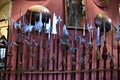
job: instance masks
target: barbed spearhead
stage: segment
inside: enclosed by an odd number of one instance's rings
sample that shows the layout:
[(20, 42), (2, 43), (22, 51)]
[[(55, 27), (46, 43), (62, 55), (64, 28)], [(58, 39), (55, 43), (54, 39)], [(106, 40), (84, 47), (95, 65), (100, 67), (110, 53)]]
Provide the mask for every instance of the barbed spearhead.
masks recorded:
[(34, 29), (39, 32), (43, 31), (42, 30), (43, 23), (42, 22), (42, 13), (40, 13), (39, 17), (39, 21), (37, 22), (35, 22), (35, 26)]
[(63, 28), (63, 36), (68, 36), (68, 31), (66, 27), (66, 25), (64, 25)]
[(100, 27), (98, 27), (97, 30), (96, 42), (96, 43), (98, 46), (101, 45), (100, 33)]
[(51, 31), (51, 19), (49, 17), (49, 21), (46, 25), (46, 28), (45, 32), (48, 33)]

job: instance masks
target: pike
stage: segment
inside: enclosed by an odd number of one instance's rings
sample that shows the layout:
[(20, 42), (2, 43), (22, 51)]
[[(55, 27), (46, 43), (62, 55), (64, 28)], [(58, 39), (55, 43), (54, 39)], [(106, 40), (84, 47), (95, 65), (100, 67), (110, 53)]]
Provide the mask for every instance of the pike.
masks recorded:
[[(47, 24), (46, 25), (46, 32), (48, 35), (48, 46), (47, 59), (47, 71), (49, 71), (49, 67), (50, 57), (50, 37), (51, 25), (51, 19), (49, 19), (49, 23)], [(47, 80), (49, 80), (49, 72), (47, 75)]]
[(117, 64), (118, 71), (117, 72), (118, 76), (118, 80), (120, 79), (120, 60), (119, 62), (120, 58), (119, 55), (120, 57), (120, 47), (119, 43), (120, 37), (120, 25), (118, 23), (117, 25), (116, 35), (117, 45), (117, 53), (118, 65)]
[[(35, 34), (34, 27), (33, 29), (33, 37), (31, 45), (32, 47), (31, 60), (31, 66), (30, 70), (33, 71), (35, 70), (34, 65), (34, 56), (35, 58), (34, 53), (34, 47), (38, 45), (36, 44), (34, 39), (35, 37), (34, 38)], [(31, 80), (33, 80), (33, 74), (31, 74)]]
[(114, 67), (113, 56), (114, 58), (113, 51), (113, 29), (112, 27), (111, 36), (111, 40), (112, 38), (111, 43), (111, 54), (108, 56), (110, 60), (110, 70), (111, 68), (110, 73), (110, 80), (113, 80), (113, 71)]
[[(113, 77), (114, 77), (113, 73), (114, 65), (113, 57), (114, 57), (113, 51), (114, 47), (113, 48), (114, 44), (113, 46), (114, 42), (113, 43), (114, 38), (114, 34), (113, 31), (114, 27), (112, 23), (111, 24), (111, 54), (109, 53), (108, 57), (110, 60), (109, 64), (110, 66), (110, 80), (114, 80)], [(110, 9), (110, 14), (111, 14), (111, 10)], [(111, 15), (111, 16), (112, 16), (113, 15)], [(112, 21), (111, 20), (111, 22), (112, 22)]]
[(104, 44), (103, 49), (102, 58), (104, 62), (104, 69), (103, 80), (106, 80), (106, 61), (108, 57), (107, 52), (106, 39), (106, 29), (105, 22), (103, 22), (104, 32)]
[[(35, 32), (34, 32), (34, 29), (33, 26), (31, 25), (31, 17), (30, 17), (30, 22), (28, 26), (25, 26), (25, 29), (24, 30), (25, 32), (28, 32), (28, 39), (26, 40), (26, 43), (27, 43), (28, 47), (32, 46), (32, 52), (31, 52), (31, 56), (30, 57), (31, 57), (31, 61), (30, 62), (31, 62), (31, 67), (30, 67), (30, 71), (34, 71), (34, 61), (33, 60), (34, 60), (34, 46), (38, 45), (35, 43), (34, 36), (35, 36)], [(32, 40), (32, 43), (31, 44), (29, 39), (30, 39), (30, 33), (33, 30), (33, 40)], [(33, 74), (31, 73), (31, 80), (33, 80)], [(28, 77), (28, 74), (26, 75), (27, 76), (26, 79), (29, 79), (27, 78)], [(29, 50), (29, 49), (28, 49)], [(28, 51), (29, 52), (29, 51)]]
[[(46, 55), (46, 33), (45, 35), (46, 30), (47, 18), (47, 14), (46, 12), (45, 21), (43, 23), (43, 39), (42, 46), (43, 52), (42, 59), (41, 68), (42, 66), (42, 71), (46, 70), (45, 69), (46, 64), (47, 62), (46, 61), (46, 57), (45, 59)], [(44, 74), (42, 74), (42, 80), (44, 80)]]
[[(31, 46), (30, 42), (31, 38), (30, 32), (32, 31), (33, 27), (31, 24), (32, 12), (30, 13), (30, 17), (29, 24), (24, 26), (23, 27), (24, 34), (25, 33), (29, 34), (28, 35), (26, 39), (28, 39), (26, 41), (27, 45), (28, 57), (26, 61), (26, 69), (29, 69), (30, 61), (30, 57), (29, 59), (30, 53), (29, 55), (30, 51), (30, 44)], [(26, 80), (28, 80), (29, 76), (30, 75), (26, 74)], [(32, 75), (32, 74), (31, 73), (31, 75)]]
[(96, 80), (99, 80), (99, 71), (98, 71), (100, 64), (100, 52), (101, 42), (101, 38), (100, 31), (101, 33), (100, 28), (98, 25), (97, 30), (96, 42), (97, 46), (96, 57), (97, 60), (96, 65), (97, 72), (96, 70)]
[[(41, 39), (40, 41), (40, 36), (42, 29), (43, 24), (42, 21), (42, 13), (40, 13), (39, 17), (39, 21), (37, 22), (35, 22), (35, 27), (34, 28), (36, 32), (37, 30), (38, 34), (38, 40), (37, 45), (38, 43), (37, 52), (38, 52), (37, 57), (37, 70), (39, 70), (39, 64), (40, 66), (39, 62), (40, 54), (39, 56), (40, 52), (40, 45)], [(39, 80), (39, 74), (36, 74), (36, 80)]]
[[(68, 43), (68, 32), (66, 26), (64, 24), (63, 29), (63, 36), (62, 43), (64, 47), (63, 52), (66, 52), (62, 54), (63, 60), (62, 71), (64, 71), (64, 66), (65, 68), (65, 70), (67, 70), (67, 66), (68, 60), (67, 62), (68, 57), (67, 59), (68, 55), (67, 57), (68, 52), (67, 54), (69, 48)], [(67, 80), (67, 72), (65, 75), (65, 80)], [(64, 77), (61, 79), (64, 80)], [(62, 77), (64, 75), (63, 73)]]
[[(90, 26), (89, 24), (88, 30), (90, 35), (89, 46), (89, 62), (88, 60), (89, 66), (89, 70), (93, 69), (92, 68), (92, 51), (93, 47), (92, 43), (93, 35), (93, 29), (92, 22)], [(88, 76), (89, 80), (93, 79), (92, 78), (92, 71), (89, 71), (89, 78)]]
[[(72, 71), (75, 71), (76, 69), (76, 57), (77, 49), (76, 45), (77, 47), (76, 41), (76, 37), (77, 36), (73, 37), (72, 42), (72, 47), (73, 45), (72, 52), (72, 63), (71, 61), (72, 67)], [(75, 72), (71, 74), (71, 78), (72, 80), (76, 80), (75, 73)]]
[[(84, 70), (85, 68), (85, 61), (86, 49), (85, 45), (86, 41), (85, 34), (85, 22), (84, 24), (83, 35), (81, 39), (80, 37), (80, 42), (82, 45), (82, 50), (80, 56), (79, 61), (81, 64), (81, 70)], [(80, 80), (84, 80), (84, 72), (81, 72), (80, 76)]]
[(120, 48), (119, 41), (117, 41), (118, 45), (117, 46), (117, 52), (118, 56), (117, 54), (118, 58), (117, 56), (118, 60), (118, 66), (117, 64), (118, 69), (117, 74), (118, 72), (118, 80), (120, 79), (120, 63), (119, 58), (120, 60), (119, 56), (120, 52)]
[[(52, 32), (51, 32), (53, 35), (53, 54), (52, 58), (53, 62), (53, 70), (52, 68), (53, 72), (55, 68), (55, 47), (56, 43), (55, 45), (56, 37), (55, 35), (57, 34), (56, 25), (58, 21), (56, 14), (54, 12), (53, 17), (53, 21), (52, 28)], [(54, 80), (54, 73), (52, 76), (52, 80)]]
[[(30, 71), (34, 71), (35, 70), (34, 65), (34, 47), (38, 45), (35, 43), (35, 38), (34, 40), (35, 36), (35, 30), (33, 26), (32, 24), (31, 26), (32, 13), (31, 11), (30, 19), (29, 28), (28, 26), (30, 33), (32, 30), (33, 34), (32, 36), (33, 40), (32, 38), (32, 43), (28, 42), (28, 45), (31, 46), (32, 46), (31, 57), (30, 55), (31, 58), (31, 62), (30, 60), (31, 64)], [(31, 73), (31, 80), (33, 80), (33, 73)]]
[[(19, 63), (19, 65), (17, 60), (16, 59), (16, 64), (18, 64), (18, 66), (16, 66), (16, 68), (18, 71), (19, 73), (20, 71), (20, 80), (22, 80), (22, 76), (23, 68), (22, 63), (24, 62), (22, 61), (23, 55), (23, 42), (24, 38), (23, 33), (23, 27), (20, 33), (20, 29), (19, 28), (17, 29), (18, 31), (18, 39), (17, 43), (18, 43), (17, 49), (18, 53), (17, 51), (17, 57), (15, 58), (19, 59), (20, 57)], [(21, 27), (25, 25), (24, 20), (24, 16), (22, 12), (20, 10), (20, 19), (18, 27), (22, 26)], [(17, 75), (16, 73), (16, 78), (17, 76)], [(19, 38), (19, 36), (20, 36), (20, 37)], [(16, 79), (17, 80), (17, 78)]]
[[(56, 70), (58, 70), (59, 62), (59, 53), (60, 41), (60, 22), (62, 21), (60, 17), (60, 6), (59, 4), (59, 8), (58, 21), (58, 30), (57, 43), (57, 53), (56, 58), (57, 56), (56, 65)], [(58, 74), (56, 74), (56, 80), (58, 79)]]

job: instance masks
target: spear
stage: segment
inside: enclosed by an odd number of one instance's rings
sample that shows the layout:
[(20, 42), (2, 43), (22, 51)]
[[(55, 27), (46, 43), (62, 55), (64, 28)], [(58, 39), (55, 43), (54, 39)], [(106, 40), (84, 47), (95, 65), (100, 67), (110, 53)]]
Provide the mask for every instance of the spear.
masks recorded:
[[(77, 48), (76, 35), (74, 35), (74, 37), (72, 39), (72, 48), (73, 46), (72, 51), (72, 63), (71, 61), (72, 67), (72, 71), (76, 70), (76, 58)], [(71, 78), (72, 80), (76, 80), (75, 73), (76, 72), (72, 73)]]
[[(55, 44), (56, 46), (55, 41), (56, 40), (55, 35), (57, 34), (56, 25), (58, 21), (56, 14), (54, 12), (53, 17), (53, 21), (52, 28), (53, 40), (53, 54), (52, 58), (53, 62), (53, 69), (52, 69), (54, 72), (55, 64)], [(52, 78), (54, 80), (54, 75), (53, 73)]]
[[(18, 33), (20, 36), (21, 37), (18, 36), (18, 45), (17, 52), (18, 50), (17, 55), (18, 57), (19, 55), (19, 58), (16, 59), (19, 59), (20, 58), (19, 63), (19, 64), (17, 62), (15, 63), (19, 65), (19, 67), (18, 66), (15, 68), (18, 68), (18, 70), (20, 73), (20, 80), (22, 80), (22, 72), (23, 70), (22, 65), (23, 61), (22, 63), (23, 53), (23, 39), (24, 41), (23, 32), (23, 27), (21, 32), (21, 34), (19, 29), (18, 28)], [(24, 16), (22, 12), (20, 10), (20, 19), (18, 27), (20, 27), (21, 25), (21, 27), (25, 25), (24, 20)], [(17, 78), (17, 73), (16, 76)], [(19, 42), (19, 40), (20, 40), (20, 41)], [(17, 80), (17, 79), (16, 78), (16, 80)]]
[[(46, 32), (48, 35), (48, 46), (47, 59), (47, 70), (49, 70), (49, 64), (50, 60), (49, 62), (50, 56), (50, 35), (51, 23), (51, 19), (49, 19), (49, 23), (47, 24), (46, 25)], [(49, 75), (47, 73), (47, 80), (49, 80)]]
[[(65, 70), (67, 70), (67, 63), (68, 63), (67, 59), (68, 55), (67, 57), (68, 52), (67, 54), (69, 48), (68, 41), (68, 32), (66, 26), (64, 24), (63, 29), (63, 36), (62, 43), (64, 47), (63, 52), (66, 52), (62, 54), (63, 60), (62, 69), (64, 72), (64, 67), (65, 65)], [(65, 75), (65, 80), (67, 80), (67, 72)], [(62, 79), (64, 80), (64, 76)], [(64, 75), (63, 73), (62, 77)]]
[(120, 25), (117, 25), (116, 37), (117, 43), (117, 53), (118, 63), (117, 68), (118, 66), (118, 72), (117, 70), (118, 76), (118, 80), (120, 79), (120, 68), (119, 70), (120, 64), (119, 57), (120, 51), (120, 47), (119, 43), (120, 37)]
[[(85, 68), (85, 58), (86, 52), (85, 41), (86, 43), (85, 36), (85, 23), (84, 23), (83, 36), (81, 41), (80, 42), (82, 45), (82, 49), (81, 54), (79, 60), (81, 64), (81, 70), (84, 70)], [(81, 80), (84, 80), (84, 72), (81, 72), (80, 77)]]
[[(93, 69), (92, 68), (92, 51), (93, 47), (92, 43), (93, 35), (93, 30), (92, 23), (88, 28), (89, 34), (90, 34), (89, 47), (89, 62), (88, 60), (89, 64), (89, 70)], [(89, 71), (89, 80), (91, 80), (92, 76), (92, 71)]]
[[(58, 21), (58, 31), (57, 44), (57, 53), (56, 58), (57, 56), (56, 65), (56, 70), (58, 70), (59, 62), (59, 52), (60, 40), (60, 22), (62, 21), (60, 17), (60, 6), (59, 4), (59, 8)], [(58, 74), (56, 74), (56, 80), (58, 79)]]
[[(12, 62), (12, 55), (13, 57), (12, 50), (13, 50), (12, 47), (13, 45), (18, 46), (16, 42), (12, 41), (12, 34), (13, 36), (12, 29), (11, 31), (9, 24), (10, 26), (9, 20), (10, 22), (10, 18), (8, 21), (8, 35), (9, 33), (8, 37), (9, 41), (8, 39), (7, 45), (9, 50), (9, 54), (7, 54), (8, 58), (8, 62), (7, 67), (8, 67), (8, 71), (11, 71), (12, 65), (11, 60)], [(8, 80), (10, 80), (10, 75), (12, 74), (8, 73)]]
[[(97, 71), (99, 69), (100, 56), (100, 50), (101, 45), (101, 41), (100, 37), (101, 39), (100, 34), (101, 30), (100, 32), (100, 27), (98, 25), (97, 30), (96, 42), (97, 46), (96, 57), (97, 61), (96, 66)], [(99, 80), (99, 71), (96, 72), (96, 80)]]
[[(29, 24), (24, 26), (23, 25), (23, 29), (24, 33), (27, 33), (28, 34), (26, 42), (27, 42), (27, 46), (28, 56), (27, 54), (28, 57), (26, 61), (26, 69), (29, 69), (30, 57), (29, 59), (30, 54), (29, 56), (30, 50), (30, 43), (31, 37), (30, 32), (32, 31), (33, 27), (31, 24), (32, 12), (30, 13), (30, 17)], [(26, 74), (26, 80), (28, 80), (29, 76), (30, 75)], [(32, 75), (32, 74), (31, 73), (31, 75)]]
[[(43, 39), (42, 46), (43, 52), (42, 61), (41, 68), (42, 66), (42, 71), (46, 70), (45, 69), (46, 63), (46, 57), (45, 59), (46, 55), (46, 36), (45, 32), (46, 34), (46, 29), (47, 19), (49, 20), (49, 18), (47, 18), (47, 14), (47, 13), (46, 11), (45, 21), (43, 23)], [(42, 80), (44, 80), (44, 74), (42, 74)]]
[(120, 79), (120, 68), (119, 70), (120, 66), (120, 63), (119, 58), (120, 60), (119, 56), (120, 52), (120, 48), (119, 41), (117, 41), (117, 45), (118, 43), (117, 48), (117, 52), (118, 56), (117, 54), (118, 62), (118, 66), (117, 64), (118, 69), (117, 74), (118, 72), (118, 80)]
[[(30, 61), (29, 62), (30, 58), (30, 53), (29, 55), (30, 51), (30, 48), (28, 44), (27, 45), (27, 52), (26, 56), (27, 54), (26, 61), (26, 70), (28, 70), (29, 69)], [(25, 31), (27, 32), (27, 40), (29, 43), (31, 39), (30, 30)], [(29, 76), (29, 74), (26, 74), (26, 80), (28, 80)], [(27, 26), (26, 25), (26, 27), (27, 27)]]
[(110, 73), (110, 80), (113, 80), (113, 71), (114, 67), (113, 56), (114, 58), (113, 53), (113, 29), (112, 27), (111, 37), (112, 41), (111, 39), (111, 55), (109, 56), (110, 60), (110, 70), (111, 68)]
[[(38, 34), (38, 43), (37, 41), (38, 46), (37, 49), (38, 47), (37, 52), (38, 52), (37, 59), (37, 70), (39, 70), (39, 64), (40, 66), (39, 61), (40, 63), (39, 59), (40, 55), (39, 56), (40, 52), (40, 45), (41, 39), (40, 41), (40, 36), (42, 29), (43, 24), (42, 21), (42, 13), (40, 13), (39, 17), (39, 21), (37, 22), (35, 22), (35, 27), (34, 28), (36, 32), (37, 30)], [(36, 74), (36, 80), (39, 80), (39, 74)]]
[(104, 69), (103, 80), (106, 80), (106, 70), (105, 72), (106, 67), (106, 63), (107, 57), (108, 57), (107, 52), (106, 39), (106, 29), (105, 22), (103, 22), (104, 32), (104, 42), (103, 51), (102, 58), (104, 62)]
[[(38, 45), (36, 44), (34, 39), (35, 37), (35, 32), (33, 27), (33, 37), (31, 45), (32, 47), (31, 60), (31, 66), (30, 70), (32, 71), (36, 70), (34, 68), (34, 47)], [(33, 80), (33, 74), (31, 74), (31, 80)]]

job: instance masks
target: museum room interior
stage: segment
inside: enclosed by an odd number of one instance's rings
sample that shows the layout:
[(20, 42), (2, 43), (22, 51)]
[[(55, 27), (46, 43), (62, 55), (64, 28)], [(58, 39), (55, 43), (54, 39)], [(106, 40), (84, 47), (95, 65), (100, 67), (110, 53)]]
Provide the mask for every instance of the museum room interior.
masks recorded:
[(120, 34), (120, 0), (1, 0), (0, 3), (0, 80), (120, 80)]

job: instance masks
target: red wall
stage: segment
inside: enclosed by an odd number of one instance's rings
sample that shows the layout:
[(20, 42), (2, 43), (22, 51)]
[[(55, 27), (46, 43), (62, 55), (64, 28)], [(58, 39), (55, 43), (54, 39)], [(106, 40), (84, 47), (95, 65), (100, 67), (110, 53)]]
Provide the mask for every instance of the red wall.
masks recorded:
[[(59, 13), (58, 10), (59, 6), (57, 5), (60, 5), (60, 16), (62, 17), (63, 23), (65, 18), (64, 11), (64, 0), (40, 0), (42, 1), (38, 0), (33, 1), (31, 0), (14, 0), (12, 12), (12, 19), (16, 20), (19, 19), (20, 13), (20, 8), (25, 15), (26, 11), (30, 6), (35, 5), (42, 5), (46, 7), (50, 10), (51, 14), (51, 16), (54, 12), (58, 14)], [(109, 17), (112, 19), (113, 25), (115, 27), (117, 22), (117, 18), (119, 13), (118, 14), (118, 9), (119, 5), (118, 7), (119, 0), (110, 0), (110, 6), (106, 7), (103, 11), (103, 9), (101, 9), (94, 4), (93, 0), (86, 0), (87, 8), (86, 6), (87, 14), (86, 12), (87, 16), (87, 22), (89, 23), (91, 22), (91, 18), (92, 18), (93, 26), (94, 24), (94, 20), (95, 16), (99, 13), (104, 13)], [(96, 47), (97, 49), (96, 42), (96, 29), (94, 29), (94, 33), (93, 46), (93, 57), (92, 62), (93, 60), (92, 68), (95, 69), (96, 67), (96, 56), (95, 58), (96, 52)], [(108, 53), (112, 52), (111, 51), (111, 38), (109, 34), (111, 33), (111, 31), (107, 33), (107, 45)], [(12, 69), (14, 70), (15, 69), (16, 53), (16, 48), (17, 47), (13, 46), (13, 56), (11, 62), (12, 60), (12, 65), (13, 65)], [(116, 41), (114, 41), (114, 53), (115, 59), (114, 57), (115, 68), (117, 68), (117, 58), (116, 60), (117, 54), (117, 48), (116, 44), (117, 45)], [(52, 57), (53, 51), (52, 53), (53, 47), (52, 49), (53, 45), (53, 40), (52, 42), (53, 35), (51, 35), (51, 50), (50, 54), (51, 53), (50, 57)], [(85, 59), (86, 61), (86, 68), (87, 70), (89, 66), (88, 65), (87, 60), (88, 62), (88, 57), (89, 55), (87, 54)], [(96, 74), (94, 71), (92, 75), (92, 80), (95, 80)], [(69, 29), (70, 33), (69, 33), (70, 35), (69, 37), (70, 39), (73, 34), (73, 30)], [(80, 68), (80, 64), (81, 63), (77, 62), (76, 69), (79, 70)], [(100, 67), (102, 70), (103, 66), (103, 61), (101, 57), (100, 61), (101, 67)], [(23, 62), (24, 65), (23, 65), (25, 68), (26, 63), (24, 62), (26, 58), (27, 55), (22, 56), (24, 57)], [(117, 80), (117, 74), (115, 70), (114, 73), (114, 80)], [(69, 54), (68, 57), (68, 61), (72, 59), (69, 58), (71, 57), (71, 52), (69, 50), (68, 54)], [(80, 75), (78, 72), (76, 75), (76, 80), (79, 80), (80, 76)], [(78, 60), (78, 56), (80, 55), (79, 53), (81, 52), (80, 49), (77, 52), (77, 56), (76, 60)], [(88, 80), (88, 73), (85, 73), (85, 80)], [(79, 30), (77, 31), (78, 35), (81, 35), (82, 30)], [(13, 40), (16, 41), (16, 37), (13, 31)], [(59, 60), (61, 60), (62, 49), (60, 49), (60, 55)], [(70, 66), (68, 66), (68, 71), (69, 69), (70, 71), (71, 67), (70, 63), (66, 63)], [(100, 72), (100, 76), (101, 76), (100, 80), (102, 80), (103, 72)], [(15, 75), (13, 73), (12, 75), (11, 80), (14, 80)], [(107, 60), (107, 68), (109, 68), (109, 60)], [(52, 63), (50, 63), (50, 65), (49, 69), (52, 70)], [(68, 79), (66, 80), (70, 80), (70, 74), (68, 74)], [(59, 80), (61, 80), (61, 74), (59, 74)], [(53, 74), (50, 74), (50, 80), (52, 80), (52, 76), (51, 75)], [(107, 76), (109, 76), (109, 71), (107, 71)], [(41, 75), (39, 75), (39, 80), (41, 80)], [(24, 50), (24, 54), (27, 53), (26, 50)], [(59, 67), (59, 70), (61, 70), (61, 64)], [(25, 80), (25, 74), (23, 77), (23, 80)], [(101, 53), (102, 51), (103, 44), (101, 47)], [(103, 43), (103, 36), (101, 38)], [(114, 33), (114, 39), (115, 37), (115, 31)], [(42, 56), (40, 59), (40, 63), (42, 58)], [(43, 52), (41, 48), (40, 51), (41, 49), (41, 53)], [(61, 26), (61, 31), (62, 29), (62, 24)], [(108, 80), (111, 78), (107, 77), (108, 79)], [(80, 44), (77, 45), (80, 46)], [(26, 49), (25, 46), (24, 49)], [(41, 56), (43, 55), (41, 54), (40, 54)], [(35, 63), (34, 63), (35, 65), (37, 64)], [(87, 36), (89, 35), (88, 33)], [(61, 35), (60, 38), (62, 37)], [(12, 30), (12, 27), (11, 28)], [(62, 31), (61, 32), (62, 34)], [(42, 38), (42, 35), (41, 36)], [(41, 68), (40, 69), (41, 71)], [(35, 80), (35, 77), (34, 78)]]

